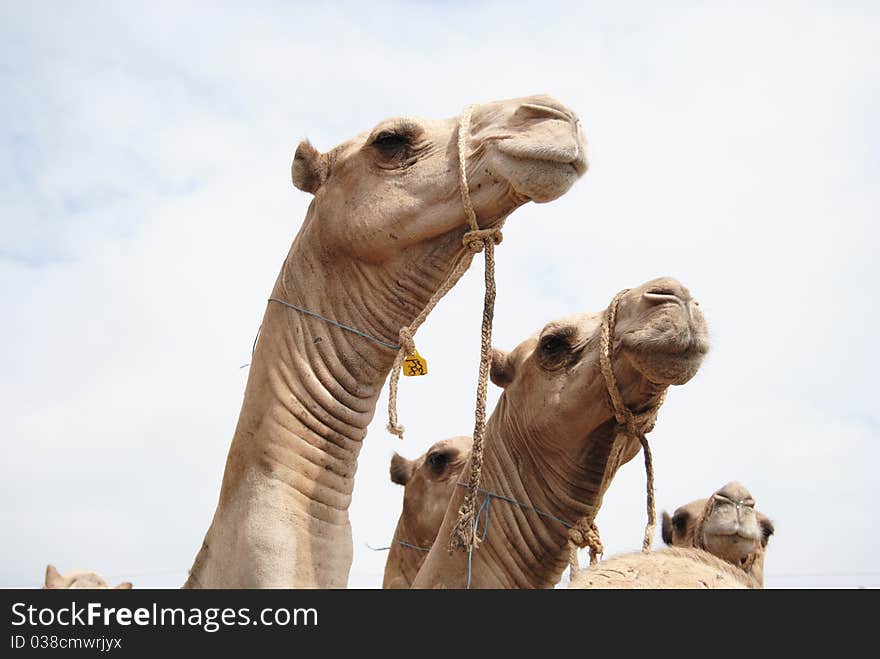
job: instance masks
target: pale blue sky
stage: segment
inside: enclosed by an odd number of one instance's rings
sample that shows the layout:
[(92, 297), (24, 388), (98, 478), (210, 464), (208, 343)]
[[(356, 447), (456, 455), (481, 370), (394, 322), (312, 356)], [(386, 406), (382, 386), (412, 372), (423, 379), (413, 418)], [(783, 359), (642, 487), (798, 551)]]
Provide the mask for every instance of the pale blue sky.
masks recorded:
[[(880, 15), (869, 5), (778, 3), (708, 8), (701, 4), (504, 3), (316, 5), (308, 3), (202, 5), (93, 3), (4, 3), (0, 8), (0, 349), (5, 461), (0, 466), (5, 584), (39, 583), (45, 563), (95, 569), (145, 585), (180, 585), (209, 523), (243, 390), (246, 362), (265, 299), (310, 199), (290, 186), (289, 161), (301, 137), (324, 150), (392, 115), (451, 116), (469, 103), (547, 91), (580, 112), (590, 145), (592, 170), (568, 195), (550, 205), (524, 207), (511, 218), (499, 254), (496, 344), (508, 349), (556, 316), (604, 307), (617, 290), (663, 274), (677, 275), (700, 298), (710, 323), (714, 349), (697, 379), (671, 393), (652, 438), (656, 459), (658, 506), (671, 509), (737, 478), (778, 525), (766, 564), (768, 585), (880, 585), (874, 547), (880, 539), (870, 495), (880, 457), (876, 384), (877, 210), (880, 200)], [(381, 404), (362, 453), (352, 512), (356, 553), (351, 585), (379, 586), (384, 556), (364, 547), (387, 545), (399, 511), (401, 489), (387, 482), (387, 464), (393, 449), (414, 458), (435, 440), (472, 430), (472, 382), (477, 364), (481, 274), (471, 272), (421, 329), (419, 349), (433, 360), (431, 378), (402, 385), (401, 409), (410, 433), (404, 445), (385, 433)], [(598, 521), (610, 553), (638, 547), (643, 521), (643, 475), (637, 459), (614, 482)]]

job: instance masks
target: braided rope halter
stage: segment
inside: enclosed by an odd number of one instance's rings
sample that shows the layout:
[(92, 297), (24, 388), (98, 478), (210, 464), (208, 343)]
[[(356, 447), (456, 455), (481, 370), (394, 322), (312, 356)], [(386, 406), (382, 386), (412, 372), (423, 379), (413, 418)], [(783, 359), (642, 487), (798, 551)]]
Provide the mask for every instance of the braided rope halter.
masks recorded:
[[(650, 551), (656, 524), (656, 516), (654, 490), (654, 475), (652, 454), (646, 435), (654, 428), (660, 408), (665, 400), (668, 387), (664, 387), (656, 400), (645, 412), (633, 413), (624, 402), (614, 375), (611, 361), (614, 333), (618, 307), (622, 297), (631, 289), (623, 289), (615, 295), (605, 312), (601, 328), (600, 345), (600, 368), (605, 382), (611, 409), (616, 421), (613, 446), (617, 446), (620, 439), (637, 438), (643, 448), (646, 474), (646, 498), (647, 520), (642, 546), (644, 552)], [(595, 521), (598, 507), (594, 507), (569, 530), (568, 537), (570, 577), (574, 578), (579, 571), (577, 548), (590, 547), (590, 565), (595, 564), (604, 551)], [(612, 449), (605, 467), (600, 493), (601, 497), (614, 473), (618, 456)]]
[(467, 139), (470, 133), (471, 118), (475, 104), (465, 108), (460, 117), (457, 140), (460, 193), (469, 229), (462, 238), (465, 252), (443, 283), (412, 322), (399, 330), (399, 349), (392, 367), (389, 384), (388, 431), (403, 439), (404, 427), (398, 423), (397, 402), (400, 371), (405, 358), (415, 352), (414, 334), (444, 295), (453, 288), (470, 266), (476, 253), (485, 252), (485, 292), (482, 318), (480, 358), (476, 397), (471, 470), (466, 493), (449, 546), (472, 547), (477, 543), (474, 523), (483, 457), (483, 442), (485, 434), (487, 388), (491, 353), (491, 341), (496, 291), (494, 275), (494, 247), (502, 241), (503, 220), (496, 228), (480, 229), (470, 196), (467, 178)]

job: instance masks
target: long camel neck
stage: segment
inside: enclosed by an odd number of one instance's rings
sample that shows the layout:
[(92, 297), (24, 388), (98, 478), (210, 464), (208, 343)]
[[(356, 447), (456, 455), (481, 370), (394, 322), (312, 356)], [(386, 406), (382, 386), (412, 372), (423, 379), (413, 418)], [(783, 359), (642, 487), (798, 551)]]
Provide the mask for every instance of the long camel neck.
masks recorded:
[(396, 527), (386, 562), (383, 579), (383, 588), (410, 588), (433, 542), (433, 538), (427, 538), (420, 534), (408, 524), (406, 515), (402, 514)]
[[(241, 411), (227, 460), (217, 510), (185, 587), (345, 587), (352, 559), (351, 529), (348, 516), (360, 448), (396, 350), (276, 302), (268, 302), (251, 366)], [(455, 231), (401, 257), (376, 266), (343, 259), (336, 268), (331, 256), (311, 244), (305, 227), (294, 243), (270, 295), (396, 345), (398, 330), (418, 314), (461, 252), (461, 231)]]
[[(552, 588), (560, 579), (569, 561), (567, 542), (569, 527), (588, 514), (597, 513), (611, 478), (619, 466), (620, 455), (627, 443), (621, 439), (615, 444), (614, 421), (608, 419), (589, 434), (589, 440), (577, 450), (546, 446), (532, 438), (520, 435), (515, 427), (499, 422), (491, 442), (487, 442), (482, 474), (482, 488), (496, 496), (490, 502), (489, 525), (483, 545), (475, 553), (472, 571), (472, 587), (513, 588)], [(485, 525), (482, 519), (478, 530), (483, 531)]]
[[(502, 395), (487, 426), (480, 494), (476, 505), (484, 505), (490, 492), (489, 511), (478, 515), (478, 537), (486, 537), (473, 552), (470, 573), (470, 588), (552, 588), (560, 579), (568, 563), (568, 528), (582, 518), (598, 511), (611, 480), (621, 465), (636, 455), (640, 449), (639, 440), (616, 434), (611, 412), (604, 400), (604, 386), (598, 378), (591, 394), (585, 397), (585, 404), (595, 407), (593, 428), (583, 429), (585, 436), (549, 438), (529, 432), (518, 408)], [(447, 552), (448, 540), (464, 496), (464, 487), (459, 487), (452, 497), (434, 548), (429, 554), (413, 585), (422, 588), (466, 588), (468, 583), (468, 559), (465, 551)], [(460, 480), (466, 483), (470, 462)]]

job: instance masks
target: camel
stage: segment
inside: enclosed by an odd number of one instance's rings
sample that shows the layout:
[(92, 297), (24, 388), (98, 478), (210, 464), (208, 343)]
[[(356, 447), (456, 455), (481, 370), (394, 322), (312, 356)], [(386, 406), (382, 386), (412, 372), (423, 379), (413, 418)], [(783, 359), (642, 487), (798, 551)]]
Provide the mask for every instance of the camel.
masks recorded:
[[(344, 588), (347, 584), (353, 553), (349, 512), (358, 456), (381, 389), (395, 361), (401, 329), (411, 323), (468, 253), (464, 241), (469, 201), (482, 231), (496, 228), (517, 208), (527, 202), (549, 202), (564, 194), (587, 169), (586, 144), (577, 115), (550, 96), (534, 96), (475, 105), (464, 116), (440, 120), (392, 118), (322, 154), (306, 140), (298, 145), (291, 169), (296, 188), (314, 195), (304, 221), (282, 265), (264, 315), (234, 436), (229, 450), (216, 510), (184, 587), (291, 587)], [(459, 150), (459, 125), (469, 124)], [(465, 172), (459, 172), (459, 155), (465, 162)]]
[(738, 482), (730, 482), (715, 492), (707, 499), (696, 500), (677, 508), (672, 516), (664, 511), (661, 531), (663, 540), (668, 546), (702, 549), (750, 574), (763, 587), (764, 557), (770, 536), (775, 532), (775, 527), (768, 517), (755, 509), (755, 502), (749, 491)]
[(460, 436), (436, 442), (424, 454), (413, 460), (408, 460), (395, 452), (390, 465), (391, 482), (404, 486), (403, 506), (390, 548), (384, 571), (383, 588), (409, 588), (436, 537), (443, 520), (449, 500), (458, 481), (461, 472), (469, 457), (473, 439), (468, 436)]
[[(483, 512), (476, 517), (481, 544), (474, 551), (450, 551), (441, 538), (449, 538), (465, 496), (464, 487), (455, 488), (438, 536), (414, 582), (413, 588), (548, 588), (556, 585), (568, 563), (568, 528), (598, 511), (604, 494), (618, 468), (642, 450), (639, 438), (619, 432), (602, 371), (600, 352), (604, 324), (610, 338), (611, 368), (624, 404), (634, 413), (655, 409), (669, 385), (683, 385), (695, 375), (709, 347), (706, 323), (697, 303), (683, 285), (671, 278), (659, 278), (618, 294), (608, 311), (574, 314), (552, 322), (510, 352), (493, 349), (490, 374), (492, 382), (504, 390), (486, 426), (481, 491), (478, 502)], [(461, 478), (471, 472), (473, 454)]]
[(614, 556), (582, 570), (568, 585), (573, 589), (722, 589), (756, 589), (762, 587), (755, 578), (738, 567), (703, 550), (692, 548), (671, 547), (647, 553), (641, 551)]
[[(95, 572), (82, 570), (69, 572), (63, 575), (59, 573), (55, 566), (49, 564), (46, 569), (44, 587), (44, 589), (110, 589), (110, 587), (105, 579), (99, 574)], [(132, 589), (132, 582), (123, 582), (111, 588), (117, 589)]]
[(639, 552), (612, 557), (580, 573), (568, 587), (585, 589), (608, 588), (655, 589), (660, 588), (763, 588), (763, 560), (769, 538), (775, 531), (773, 524), (766, 516), (754, 509), (754, 500), (748, 490), (738, 482), (730, 482), (705, 499), (700, 499), (679, 507), (672, 516), (664, 511), (661, 534), (669, 549), (649, 553)]

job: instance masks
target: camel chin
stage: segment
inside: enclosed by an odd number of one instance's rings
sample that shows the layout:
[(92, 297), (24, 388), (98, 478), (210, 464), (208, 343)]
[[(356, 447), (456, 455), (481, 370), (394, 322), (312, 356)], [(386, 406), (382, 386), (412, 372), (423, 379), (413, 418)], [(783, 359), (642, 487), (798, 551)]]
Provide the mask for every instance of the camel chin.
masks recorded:
[(660, 351), (649, 351), (635, 350), (630, 353), (629, 358), (636, 368), (642, 372), (649, 381), (662, 385), (682, 385), (691, 380), (697, 373), (707, 353), (707, 349), (695, 346), (680, 353), (668, 353)]
[(704, 549), (716, 556), (735, 564), (741, 564), (752, 553), (758, 550), (760, 545), (759, 536), (750, 532), (744, 532), (725, 534), (707, 534), (704, 530)]
[[(519, 195), (536, 203), (546, 203), (556, 200), (569, 190), (582, 174), (581, 168), (573, 163), (561, 163), (552, 161), (536, 160), (528, 161), (522, 158), (500, 153), (497, 159), (499, 172), (503, 175), (508, 171), (513, 172), (505, 176), (514, 191)], [(528, 171), (528, 175), (522, 175)]]

